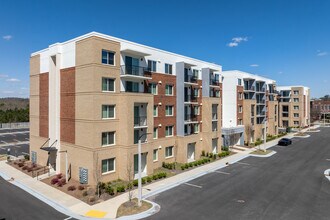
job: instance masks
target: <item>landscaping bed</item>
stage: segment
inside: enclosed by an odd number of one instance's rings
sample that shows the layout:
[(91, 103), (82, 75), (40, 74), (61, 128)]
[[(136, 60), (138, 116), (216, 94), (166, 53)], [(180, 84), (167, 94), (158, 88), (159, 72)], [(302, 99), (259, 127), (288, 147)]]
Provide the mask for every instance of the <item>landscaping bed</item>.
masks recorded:
[(309, 136), (308, 135), (302, 132), (297, 132), (299, 133), (294, 134), (294, 136), (303, 137)]
[(131, 215), (137, 214), (142, 212), (146, 211), (152, 207), (152, 204), (148, 202), (142, 200), (142, 204), (140, 208), (138, 205), (138, 201), (137, 199), (133, 199), (130, 201), (128, 201), (124, 203), (121, 205), (120, 206), (117, 211), (117, 218), (119, 217)]
[(35, 177), (39, 172), (39, 175), (43, 174), (48, 172), (48, 167), (42, 166), (31, 162), (31, 161), (24, 159), (20, 159), (16, 160), (8, 160), (7, 164), (8, 164), (26, 174), (32, 177)]
[(250, 153), (250, 154), (259, 155), (266, 155), (273, 152), (272, 150), (267, 150), (263, 151), (265, 150), (258, 150), (260, 149), (256, 150)]

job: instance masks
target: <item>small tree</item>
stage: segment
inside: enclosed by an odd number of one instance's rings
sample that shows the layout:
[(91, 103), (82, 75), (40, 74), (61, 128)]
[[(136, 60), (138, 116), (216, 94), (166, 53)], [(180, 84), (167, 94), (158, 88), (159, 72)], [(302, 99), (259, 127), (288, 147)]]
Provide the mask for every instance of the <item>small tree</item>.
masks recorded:
[(96, 186), (97, 196), (100, 197), (100, 185), (101, 173), (99, 161), (99, 157), (97, 152), (94, 152), (93, 155), (93, 160), (95, 164), (94, 165), (94, 172), (93, 172), (95, 183), (96, 181)]
[(134, 173), (134, 169), (132, 160), (132, 156), (131, 152), (128, 156), (127, 167), (126, 166), (127, 176), (127, 180), (128, 184), (127, 182), (128, 198), (128, 199), (130, 203), (133, 197), (133, 187)]

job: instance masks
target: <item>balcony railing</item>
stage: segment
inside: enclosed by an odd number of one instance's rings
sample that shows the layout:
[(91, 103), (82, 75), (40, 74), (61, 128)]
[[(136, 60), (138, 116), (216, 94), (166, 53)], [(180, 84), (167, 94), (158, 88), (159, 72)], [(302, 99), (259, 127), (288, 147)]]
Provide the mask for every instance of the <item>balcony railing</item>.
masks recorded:
[(221, 85), (220, 84), (219, 80), (217, 79), (210, 79), (210, 85), (217, 86)]
[(140, 77), (151, 77), (151, 72), (149, 68), (148, 67), (144, 67), (131, 65), (122, 65), (121, 68), (121, 75), (142, 76)]
[(264, 99), (260, 99), (258, 100), (257, 98), (256, 103), (259, 104), (265, 104), (266, 101)]
[(266, 90), (266, 89), (262, 87), (263, 88), (258, 88), (258, 86), (256, 91), (259, 92), (265, 92)]
[(184, 80), (184, 82), (193, 83), (197, 83), (197, 76), (191, 75), (185, 75)]
[(193, 95), (185, 95), (185, 100), (184, 98), (185, 102), (197, 102), (197, 96)]
[(184, 116), (184, 120), (189, 122), (193, 121), (197, 121), (197, 115), (195, 114), (185, 114)]
[(138, 117), (134, 117), (134, 127), (148, 126), (147, 125), (147, 117), (145, 116), (140, 116)]
[(251, 91), (255, 91), (255, 86), (244, 86), (244, 90)]

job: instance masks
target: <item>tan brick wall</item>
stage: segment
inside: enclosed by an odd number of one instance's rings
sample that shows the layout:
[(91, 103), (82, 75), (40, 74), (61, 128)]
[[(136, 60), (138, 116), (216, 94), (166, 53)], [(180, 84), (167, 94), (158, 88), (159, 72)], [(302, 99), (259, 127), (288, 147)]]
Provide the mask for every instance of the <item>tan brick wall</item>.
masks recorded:
[(41, 73), (39, 79), (39, 89), (40, 93), (39, 110), (39, 136), (42, 137), (48, 138), (49, 136), (48, 130), (49, 128), (49, 80), (49, 74), (47, 73)]

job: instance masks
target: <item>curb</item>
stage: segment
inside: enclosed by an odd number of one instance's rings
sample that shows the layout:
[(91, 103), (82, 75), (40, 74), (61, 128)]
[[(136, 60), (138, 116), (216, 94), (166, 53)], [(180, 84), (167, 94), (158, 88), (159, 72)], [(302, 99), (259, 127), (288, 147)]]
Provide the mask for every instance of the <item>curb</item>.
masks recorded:
[(328, 169), (324, 171), (324, 174), (326, 178), (330, 181), (330, 169)]
[(272, 151), (271, 153), (264, 155), (258, 155), (250, 153), (249, 155), (253, 157), (257, 157), (264, 158), (270, 157), (277, 153), (276, 151)]
[(309, 138), (310, 136), (311, 135), (308, 135), (304, 136), (293, 136), (293, 138)]
[(136, 214), (127, 216), (123, 216), (115, 219), (122, 220), (132, 220), (145, 218), (151, 216), (155, 214), (160, 211), (160, 206), (156, 203), (153, 202), (149, 200), (142, 200), (148, 202), (152, 204), (152, 207), (149, 209), (143, 212)]

